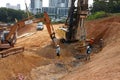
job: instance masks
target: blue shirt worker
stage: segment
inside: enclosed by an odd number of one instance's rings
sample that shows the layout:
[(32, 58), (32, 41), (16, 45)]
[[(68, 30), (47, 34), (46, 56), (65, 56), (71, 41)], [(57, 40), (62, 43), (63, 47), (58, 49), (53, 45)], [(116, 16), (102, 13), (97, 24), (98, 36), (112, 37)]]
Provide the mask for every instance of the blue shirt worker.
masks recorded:
[(60, 56), (60, 46), (58, 44), (56, 47), (56, 53), (59, 58)]
[(86, 54), (87, 52), (86, 56), (86, 60), (90, 60), (90, 57), (91, 51), (92, 50), (89, 44), (86, 49)]

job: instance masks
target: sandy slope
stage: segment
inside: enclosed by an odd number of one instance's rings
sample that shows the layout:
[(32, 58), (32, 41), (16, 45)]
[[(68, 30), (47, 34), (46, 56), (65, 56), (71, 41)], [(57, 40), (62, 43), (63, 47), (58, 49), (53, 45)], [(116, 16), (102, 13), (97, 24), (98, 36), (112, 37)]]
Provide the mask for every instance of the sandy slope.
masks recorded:
[(120, 44), (119, 46), (120, 42), (115, 43), (117, 42), (113, 43), (115, 44), (110, 44), (110, 45), (105, 47), (101, 52), (95, 55), (94, 56), (90, 61), (91, 62), (89, 62), (84, 65), (83, 65), (76, 70), (69, 74), (64, 77), (60, 80), (119, 80), (120, 78)]
[[(97, 54), (94, 54), (94, 56), (92, 56), (92, 58), (89, 62), (84, 65), (83, 65), (76, 70), (71, 73), (70, 73), (62, 78), (61, 80), (119, 80), (120, 78), (120, 17), (116, 16), (118, 17), (112, 17), (98, 20), (92, 21), (91, 21), (86, 24), (87, 26), (88, 33), (91, 33), (87, 35), (89, 36), (87, 37), (93, 37), (97, 40), (100, 40), (98, 39), (103, 38), (105, 42), (106, 45), (102, 51)], [(89, 30), (88, 28), (89, 26)]]

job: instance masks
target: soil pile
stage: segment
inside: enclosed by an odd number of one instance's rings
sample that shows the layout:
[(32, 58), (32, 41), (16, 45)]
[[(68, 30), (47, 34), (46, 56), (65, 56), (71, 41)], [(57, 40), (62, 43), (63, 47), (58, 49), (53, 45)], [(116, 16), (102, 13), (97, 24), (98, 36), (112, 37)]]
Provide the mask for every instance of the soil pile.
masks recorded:
[(92, 21), (86, 23), (88, 34), (88, 36), (89, 38), (94, 37), (96, 41), (97, 41), (102, 38), (103, 38), (104, 42), (105, 42), (105, 46), (102, 50), (102, 51), (97, 54), (94, 54), (94, 56), (92, 56), (92, 58), (87, 64), (83, 65), (76, 70), (71, 73), (70, 73), (62, 78), (60, 79), (63, 80), (119, 80), (120, 78), (120, 53), (119, 55), (120, 51), (120, 17), (118, 16), (113, 16), (115, 17), (111, 17), (103, 19)]

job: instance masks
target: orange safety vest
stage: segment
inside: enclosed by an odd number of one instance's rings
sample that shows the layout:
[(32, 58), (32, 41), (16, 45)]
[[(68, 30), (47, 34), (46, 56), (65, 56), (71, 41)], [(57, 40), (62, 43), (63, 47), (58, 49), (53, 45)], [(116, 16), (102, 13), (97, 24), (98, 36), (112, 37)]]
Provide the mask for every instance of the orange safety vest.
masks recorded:
[(92, 45), (94, 42), (94, 40), (92, 39), (90, 39), (89, 43)]

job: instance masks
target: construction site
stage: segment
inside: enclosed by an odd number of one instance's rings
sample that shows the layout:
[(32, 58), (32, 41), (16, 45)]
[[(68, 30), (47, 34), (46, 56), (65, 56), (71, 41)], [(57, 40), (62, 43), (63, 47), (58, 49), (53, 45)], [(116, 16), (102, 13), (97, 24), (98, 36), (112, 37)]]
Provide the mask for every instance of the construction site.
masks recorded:
[[(72, 1), (69, 13), (65, 23), (63, 24), (52, 24), (48, 15), (45, 11), (44, 16), (45, 17), (32, 20), (32, 23), (25, 25), (25, 21), (30, 20), (31, 22), (31, 16), (27, 19), (19, 21), (9, 29), (9, 33), (6, 33), (5, 40), (1, 39), (0, 48), (0, 80), (120, 80), (120, 16), (119, 16), (114, 15), (109, 17), (88, 21), (84, 20), (87, 18), (88, 12), (88, 0), (84, 0), (82, 3), (82, 0), (78, 0), (77, 7), (75, 9), (74, 4), (75, 0), (72, 0)], [(94, 40), (94, 41), (92, 45), (92, 50), (90, 54), (90, 59), (86, 61), (87, 53), (86, 54), (88, 42), (92, 39)], [(42, 30), (36, 30), (36, 27), (38, 22), (44, 22), (44, 29)], [(60, 56), (57, 56), (56, 52), (56, 48), (59, 44), (60, 48)], [(2, 35), (2, 31), (1, 33), (0, 35)], [(17, 32), (17, 36), (16, 38), (16, 34)], [(67, 32), (66, 30), (67, 27)], [(6, 29), (1, 29), (4, 30)]]

